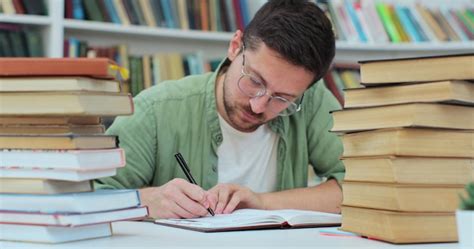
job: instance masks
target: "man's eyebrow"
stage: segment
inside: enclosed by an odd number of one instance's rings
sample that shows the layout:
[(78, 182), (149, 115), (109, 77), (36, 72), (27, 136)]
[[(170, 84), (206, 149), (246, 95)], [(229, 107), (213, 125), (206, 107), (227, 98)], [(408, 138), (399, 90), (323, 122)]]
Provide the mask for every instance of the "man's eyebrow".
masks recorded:
[[(248, 68), (252, 75), (253, 75), (257, 76), (259, 81), (264, 84), (265, 87), (267, 87), (268, 83), (262, 75), (256, 70), (249, 65), (247, 63)], [(288, 96), (292, 98), (297, 98), (298, 96), (299, 95), (289, 93), (279, 92), (275, 92), (274, 95), (278, 96), (283, 95)]]

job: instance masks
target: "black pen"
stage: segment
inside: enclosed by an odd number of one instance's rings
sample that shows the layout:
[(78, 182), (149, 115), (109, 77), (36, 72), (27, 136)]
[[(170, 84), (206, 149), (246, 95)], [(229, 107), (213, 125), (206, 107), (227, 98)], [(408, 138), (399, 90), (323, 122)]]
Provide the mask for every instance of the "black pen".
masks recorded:
[[(190, 182), (193, 184), (197, 185), (197, 184), (194, 178), (191, 173), (189, 168), (181, 153), (177, 152), (179, 153), (175, 154), (175, 157), (178, 162), (178, 163), (186, 176), (189, 182)], [(211, 208), (207, 208), (207, 211), (213, 216), (215, 216), (215, 214)]]

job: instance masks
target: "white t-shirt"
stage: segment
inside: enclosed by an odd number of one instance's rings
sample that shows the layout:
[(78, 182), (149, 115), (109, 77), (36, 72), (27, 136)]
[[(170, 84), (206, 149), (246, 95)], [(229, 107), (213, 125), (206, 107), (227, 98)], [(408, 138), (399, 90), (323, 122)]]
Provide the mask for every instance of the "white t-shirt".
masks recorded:
[(218, 162), (218, 183), (232, 183), (245, 186), (256, 192), (271, 192), (276, 190), (277, 179), (277, 155), (278, 135), (272, 131), (267, 125), (263, 125), (253, 132), (247, 133), (241, 132), (235, 129), (231, 126), (219, 115), (219, 119), (223, 137), (223, 143), (217, 148)]

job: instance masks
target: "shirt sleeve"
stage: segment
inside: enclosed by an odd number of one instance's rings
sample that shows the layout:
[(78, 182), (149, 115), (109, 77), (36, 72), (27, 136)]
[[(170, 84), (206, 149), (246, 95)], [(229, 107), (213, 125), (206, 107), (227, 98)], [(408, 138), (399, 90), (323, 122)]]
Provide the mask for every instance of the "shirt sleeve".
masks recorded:
[(343, 151), (342, 139), (334, 133), (330, 132), (333, 125), (333, 120), (331, 112), (337, 110), (341, 109), (340, 104), (330, 91), (325, 88), (324, 84), (320, 82), (312, 94), (316, 94), (313, 99), (317, 102), (313, 105), (314, 109), (310, 110), (312, 114), (307, 127), (308, 133), (308, 140), (309, 160), (314, 169), (316, 174), (321, 177), (325, 177), (328, 179), (336, 179), (340, 186), (345, 174), (345, 168), (341, 159)]
[(117, 117), (111, 126), (106, 132), (106, 134), (115, 135), (119, 136), (119, 146), (125, 150), (126, 164), (124, 168), (119, 168), (115, 176), (108, 177), (95, 180), (94, 185), (95, 189), (111, 189), (130, 188), (128, 189), (142, 188), (150, 185), (155, 171), (156, 139), (156, 121), (152, 106), (135, 98), (135, 110), (133, 115), (127, 116)]

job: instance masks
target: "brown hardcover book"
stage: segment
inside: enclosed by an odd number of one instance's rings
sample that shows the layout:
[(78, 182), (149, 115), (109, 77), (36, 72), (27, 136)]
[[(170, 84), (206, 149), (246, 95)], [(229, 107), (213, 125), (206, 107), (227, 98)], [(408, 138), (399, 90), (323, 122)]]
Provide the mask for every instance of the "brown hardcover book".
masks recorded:
[(112, 79), (116, 77), (119, 70), (115, 67), (116, 63), (106, 58), (40, 58), (36, 57), (34, 58), (0, 58), (0, 76), (86, 76), (90, 77)]
[(372, 87), (345, 90), (345, 108), (367, 107), (420, 102), (437, 102), (458, 104), (474, 106), (474, 83), (463, 81), (441, 81), (419, 84), (411, 84), (390, 86)]
[(72, 124), (77, 125), (97, 125), (101, 123), (100, 117), (92, 116), (75, 117), (57, 116), (40, 117), (32, 116), (0, 116), (0, 125), (4, 126), (9, 125), (68, 125)]
[(65, 181), (56, 180), (40, 179), (13, 178), (0, 178), (0, 193), (28, 194), (52, 194), (69, 193), (86, 192), (90, 192), (94, 190), (92, 183), (92, 181), (83, 181), (79, 182)]
[(5, 77), (0, 79), (0, 92), (22, 92), (33, 91), (37, 92), (52, 91), (83, 91), (106, 92), (120, 92), (120, 87), (119, 82), (111, 80), (106, 80), (81, 77)]
[(72, 92), (47, 92), (43, 93), (25, 92), (0, 92), (0, 116), (13, 115), (59, 115), (82, 116), (106, 116), (127, 115), (133, 113), (133, 103), (132, 98), (129, 94), (115, 93)]
[(346, 171), (344, 181), (350, 181), (373, 182), (388, 183), (413, 184), (459, 184), (463, 185), (468, 183), (474, 181), (474, 160), (469, 158), (447, 158), (413, 157), (401, 157), (388, 156), (384, 157), (369, 157), (349, 158), (343, 159)]
[(117, 148), (118, 140), (116, 136), (102, 135), (77, 135), (73, 134), (63, 135), (52, 134), (32, 135), (19, 134), (17, 135), (0, 135), (0, 149), (54, 149), (58, 150), (63, 149), (106, 149)]
[(453, 129), (470, 129), (474, 130), (474, 107), (431, 103), (416, 103), (412, 104), (405, 104), (388, 106), (351, 109), (347, 109), (336, 111), (332, 113), (334, 120), (334, 125), (331, 131), (336, 132), (349, 132), (387, 128), (410, 127), (448, 128)]
[(73, 125), (68, 124), (64, 125), (0, 125), (0, 134), (101, 134), (105, 132), (105, 127), (102, 125)]
[(454, 212), (459, 204), (459, 195), (464, 193), (464, 185), (417, 184), (402, 184), (380, 183), (354, 182), (344, 181), (342, 188), (344, 198), (343, 205), (396, 211), (413, 212)]
[(413, 212), (398, 212), (361, 208), (346, 206), (342, 206), (342, 230), (357, 233), (370, 238), (386, 241), (393, 243), (417, 243), (440, 242), (454, 242), (458, 240), (457, 235), (455, 214), (450, 212), (445, 213), (441, 212), (411, 213)]
[(396, 129), (386, 129), (371, 131), (353, 133), (342, 136), (344, 151), (343, 157), (386, 156), (384, 155), (405, 156), (441, 157), (474, 158), (474, 131), (457, 131), (442, 129), (398, 128)]
[(452, 55), (428, 57), (409, 58), (397, 59), (383, 60), (361, 61), (361, 84), (368, 85), (390, 83), (417, 82), (424, 82), (450, 80), (474, 80), (474, 72), (473, 68), (474, 62), (474, 54), (459, 54), (457, 55)]

